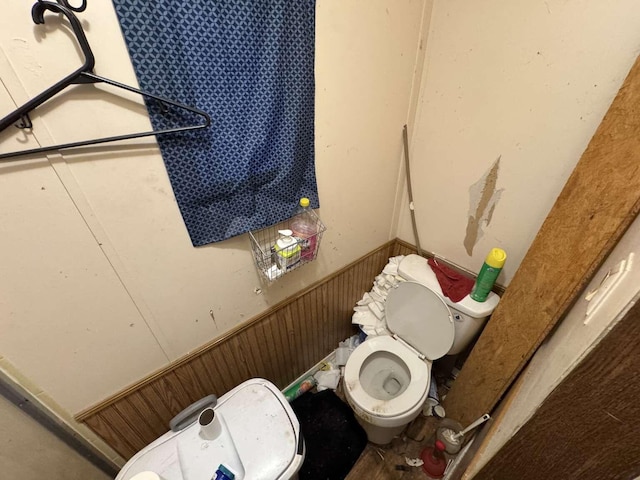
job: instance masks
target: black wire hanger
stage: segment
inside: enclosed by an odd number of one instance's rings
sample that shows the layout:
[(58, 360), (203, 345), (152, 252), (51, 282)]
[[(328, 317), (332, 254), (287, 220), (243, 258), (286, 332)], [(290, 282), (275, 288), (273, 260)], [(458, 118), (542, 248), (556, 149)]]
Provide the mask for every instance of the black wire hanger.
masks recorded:
[(202, 118), (202, 123), (186, 126), (106, 137), (102, 138), (87, 140), (0, 154), (0, 160), (21, 156), (117, 141), (131, 139), (197, 130), (207, 128), (211, 123), (210, 116), (205, 112), (196, 108), (185, 105), (161, 96), (142, 91), (138, 89), (97, 75), (93, 73), (95, 59), (83, 29), (73, 11), (82, 11), (86, 6), (86, 0), (83, 0), (81, 7), (71, 7), (66, 0), (59, 0), (60, 4), (44, 0), (40, 0), (32, 6), (32, 19), (37, 24), (44, 24), (44, 14), (46, 10), (65, 15), (69, 21), (85, 58), (83, 65), (72, 73), (33, 98), (10, 114), (0, 120), (0, 133), (12, 125), (22, 129), (29, 129), (33, 127), (28, 113), (72, 84), (103, 83), (117, 87), (155, 100), (160, 104), (163, 114), (167, 111), (166, 104), (188, 111)]

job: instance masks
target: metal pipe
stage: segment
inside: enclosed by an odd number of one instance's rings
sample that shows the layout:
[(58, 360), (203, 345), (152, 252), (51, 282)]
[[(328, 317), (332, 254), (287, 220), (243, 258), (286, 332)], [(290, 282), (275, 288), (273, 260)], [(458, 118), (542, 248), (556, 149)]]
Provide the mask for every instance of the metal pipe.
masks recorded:
[(405, 165), (405, 169), (407, 180), (407, 185), (409, 200), (409, 207), (411, 216), (412, 224), (417, 251), (420, 256), (423, 256), (423, 252), (421, 248), (420, 244), (415, 215), (413, 199), (412, 187), (410, 170), (409, 147), (408, 140), (407, 125), (405, 124), (403, 128), (403, 136)]

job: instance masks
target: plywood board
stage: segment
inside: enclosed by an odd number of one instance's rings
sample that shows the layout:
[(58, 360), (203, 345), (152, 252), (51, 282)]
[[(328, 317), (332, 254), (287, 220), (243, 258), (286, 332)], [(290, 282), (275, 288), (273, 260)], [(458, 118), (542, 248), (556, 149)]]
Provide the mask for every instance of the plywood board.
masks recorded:
[(501, 301), (464, 366), (445, 402), (448, 415), (464, 424), (492, 410), (539, 345), (565, 312), (636, 216), (640, 206), (640, 78), (640, 64), (637, 59), (628, 76), (533, 242)]

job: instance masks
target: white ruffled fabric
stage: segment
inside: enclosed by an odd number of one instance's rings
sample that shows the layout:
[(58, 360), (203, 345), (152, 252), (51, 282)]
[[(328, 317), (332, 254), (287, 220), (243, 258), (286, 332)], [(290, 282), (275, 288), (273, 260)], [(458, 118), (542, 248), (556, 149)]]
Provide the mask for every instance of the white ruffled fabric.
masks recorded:
[(398, 267), (404, 256), (391, 257), (381, 273), (375, 277), (372, 289), (363, 295), (362, 299), (355, 305), (351, 323), (359, 325), (362, 331), (369, 336), (389, 335), (391, 333), (386, 329), (385, 310), (385, 303), (389, 291), (400, 283), (406, 280), (398, 274)]

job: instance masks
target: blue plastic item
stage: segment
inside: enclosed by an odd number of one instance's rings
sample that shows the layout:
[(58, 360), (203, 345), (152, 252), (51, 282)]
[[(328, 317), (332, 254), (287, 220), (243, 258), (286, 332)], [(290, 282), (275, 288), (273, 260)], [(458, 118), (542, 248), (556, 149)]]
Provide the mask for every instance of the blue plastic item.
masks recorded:
[(235, 476), (232, 472), (228, 470), (228, 468), (221, 464), (218, 468), (216, 472), (216, 476), (214, 480), (234, 480)]

